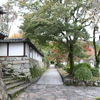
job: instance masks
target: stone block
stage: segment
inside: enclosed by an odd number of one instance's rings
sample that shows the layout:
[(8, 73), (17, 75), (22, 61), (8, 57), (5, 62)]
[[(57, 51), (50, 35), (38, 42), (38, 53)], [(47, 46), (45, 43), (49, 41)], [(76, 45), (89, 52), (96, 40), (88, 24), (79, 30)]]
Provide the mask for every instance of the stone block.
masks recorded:
[(12, 73), (17, 76), (19, 76), (19, 73), (17, 72)]
[(26, 69), (29, 69), (30, 67), (30, 65), (29, 64), (25, 64), (22, 66)]
[(86, 86), (84, 82), (83, 81), (79, 81), (78, 86)]
[(94, 86), (98, 86), (98, 82), (96, 80), (93, 84)]
[(1, 61), (3, 61), (7, 58), (0, 58)]
[(15, 60), (19, 60), (18, 61), (22, 60), (22, 57), (16, 57)]
[(15, 69), (20, 70), (21, 66), (21, 64), (16, 64), (18, 65), (12, 65), (12, 69), (14, 69), (17, 70)]
[(12, 66), (13, 65), (9, 64), (4, 67), (6, 68), (10, 68), (11, 70)]
[(13, 64), (18, 64), (29, 63), (29, 60), (22, 60), (18, 61), (13, 61)]
[(13, 64), (13, 62), (12, 61), (8, 61), (8, 64)]
[(3, 75), (1, 67), (0, 68), (0, 77), (4, 76)]
[(71, 79), (65, 79), (64, 82), (64, 84), (68, 85), (66, 86), (71, 85)]
[(7, 61), (11, 61), (15, 60), (16, 57), (7, 57), (6, 59)]
[(6, 61), (2, 61), (2, 65), (7, 65), (9, 63)]
[(14, 72), (22, 73), (24, 71), (21, 69), (15, 69)]
[(29, 73), (31, 71), (28, 69), (23, 69), (23, 73)]

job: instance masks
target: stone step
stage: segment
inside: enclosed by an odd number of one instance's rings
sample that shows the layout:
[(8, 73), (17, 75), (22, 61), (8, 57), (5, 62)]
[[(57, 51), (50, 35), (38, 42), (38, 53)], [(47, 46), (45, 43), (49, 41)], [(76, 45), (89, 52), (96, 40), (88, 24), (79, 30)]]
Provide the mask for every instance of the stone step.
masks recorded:
[(13, 83), (21, 81), (20, 79), (16, 79), (18, 80), (14, 80), (4, 81), (5, 85), (13, 84)]
[(8, 78), (4, 78), (1, 80), (5, 81), (14, 80), (16, 78), (12, 78), (10, 77)]
[(7, 91), (8, 95), (11, 97), (9, 98), (14, 98), (16, 94), (17, 94), (22, 91), (30, 85), (32, 83), (26, 83), (24, 84), (19, 86), (11, 90)]
[(27, 81), (21, 81), (23, 82), (18, 82), (8, 85), (7, 86), (7, 91), (9, 89), (13, 89), (14, 87), (18, 87), (18, 86), (23, 84)]

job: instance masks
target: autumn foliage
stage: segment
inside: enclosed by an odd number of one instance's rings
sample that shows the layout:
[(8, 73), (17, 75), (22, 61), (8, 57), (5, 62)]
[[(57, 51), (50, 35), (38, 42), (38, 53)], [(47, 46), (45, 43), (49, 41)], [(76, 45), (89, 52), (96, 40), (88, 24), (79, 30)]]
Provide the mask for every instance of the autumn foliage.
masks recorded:
[(88, 44), (86, 41), (85, 46), (83, 46), (83, 50), (84, 48), (85, 52), (83, 52), (87, 55), (94, 55), (94, 49), (91, 48), (89, 42)]
[(9, 37), (12, 38), (22, 38), (22, 35), (19, 33), (15, 33), (17, 34), (13, 34)]
[(63, 51), (62, 52), (56, 49), (51, 49), (50, 52), (49, 60), (54, 61), (59, 61), (60, 62), (67, 61), (67, 56), (66, 58), (67, 54), (67, 53)]

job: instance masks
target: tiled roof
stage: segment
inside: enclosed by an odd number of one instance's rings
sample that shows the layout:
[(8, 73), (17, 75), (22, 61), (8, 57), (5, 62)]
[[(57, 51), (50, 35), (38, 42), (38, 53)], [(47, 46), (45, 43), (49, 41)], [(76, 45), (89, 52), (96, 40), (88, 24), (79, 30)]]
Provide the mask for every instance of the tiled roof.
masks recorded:
[(0, 32), (1, 35), (8, 36), (2, 32)]
[(13, 43), (14, 42), (23, 42), (25, 40), (22, 38), (14, 38), (12, 39), (8, 39), (0, 40), (0, 42), (4, 43), (7, 42)]
[(29, 45), (29, 46), (36, 50), (41, 56), (45, 56), (33, 45), (29, 39), (19, 38), (14, 38), (12, 39), (8, 39), (0, 40), (0, 43), (22, 43), (22, 42), (30, 44)]

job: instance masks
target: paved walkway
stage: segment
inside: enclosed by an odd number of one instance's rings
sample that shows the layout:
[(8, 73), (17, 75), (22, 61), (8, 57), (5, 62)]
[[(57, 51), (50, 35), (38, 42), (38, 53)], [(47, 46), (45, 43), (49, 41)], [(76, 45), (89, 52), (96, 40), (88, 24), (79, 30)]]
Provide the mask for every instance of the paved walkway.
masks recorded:
[[(33, 84), (29, 87), (21, 94), (13, 100), (94, 100), (94, 98), (100, 96), (100, 87), (89, 87), (77, 86), (79, 87), (73, 86), (66, 86), (62, 85), (61, 86), (62, 82), (60, 78), (58, 78), (59, 74), (58, 73), (58, 77), (57, 74), (57, 72), (55, 68), (53, 67), (55, 66), (50, 66), (50, 68), (46, 71), (41, 78), (37, 83), (38, 84)], [(53, 82), (51, 82), (51, 74), (53, 78)], [(57, 82), (56, 80), (55, 82), (56, 78), (55, 80), (56, 77), (54, 76), (53, 75), (54, 73), (57, 77)], [(42, 77), (43, 77), (48, 81), (45, 81)], [(59, 84), (57, 84), (57, 83), (59, 79)], [(51, 70), (53, 72), (50, 72)], [(50, 80), (50, 81), (48, 80), (49, 78)], [(46, 75), (47, 77), (44, 76)], [(49, 73), (50, 73), (51, 73), (50, 75)], [(41, 80), (43, 79), (43, 81)], [(47, 83), (44, 83), (45, 82)]]
[(45, 72), (37, 83), (38, 84), (52, 84), (55, 85), (53, 84), (58, 85), (63, 85), (63, 83), (61, 77), (55, 68), (54, 65), (50, 65), (49, 69)]

